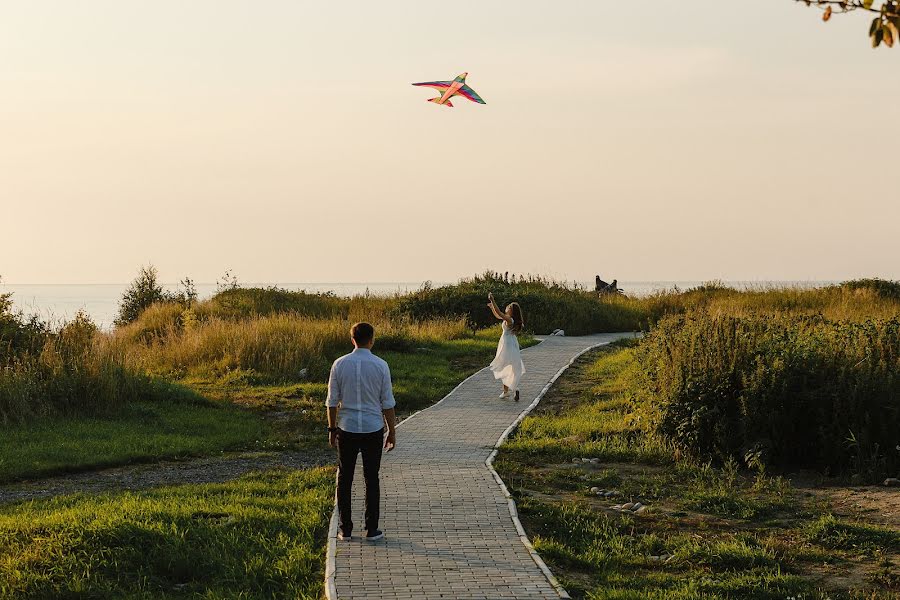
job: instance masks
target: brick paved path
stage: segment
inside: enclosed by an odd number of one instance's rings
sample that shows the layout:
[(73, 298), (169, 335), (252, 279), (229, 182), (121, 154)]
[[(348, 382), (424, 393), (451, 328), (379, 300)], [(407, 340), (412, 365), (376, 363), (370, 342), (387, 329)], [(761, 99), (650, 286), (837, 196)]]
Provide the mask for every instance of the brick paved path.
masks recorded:
[[(357, 537), (350, 541), (335, 541), (336, 521), (332, 520), (325, 588), (329, 598), (404, 599), (555, 599), (568, 597), (530, 547), (512, 516), (511, 502), (485, 462), (501, 436), (532, 403), (557, 374), (585, 349), (623, 337), (623, 333), (578, 337), (552, 337), (523, 352), (527, 371), (521, 384), (521, 402), (497, 399), (501, 386), (486, 368), (464, 382), (440, 403), (412, 417), (398, 429), (398, 449), (383, 456), (381, 475), (383, 496), (381, 526), (387, 539), (371, 544)], [(354, 481), (354, 523), (363, 524), (363, 479), (359, 465)]]

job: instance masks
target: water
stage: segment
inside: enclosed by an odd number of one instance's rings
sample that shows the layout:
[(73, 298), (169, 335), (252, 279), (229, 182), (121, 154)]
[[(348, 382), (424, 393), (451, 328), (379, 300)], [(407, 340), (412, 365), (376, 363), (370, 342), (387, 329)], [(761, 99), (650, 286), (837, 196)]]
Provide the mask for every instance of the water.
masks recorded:
[[(129, 284), (0, 284), (0, 293), (13, 293), (12, 299), (15, 307), (27, 314), (37, 314), (43, 319), (56, 323), (73, 317), (79, 310), (83, 310), (100, 326), (106, 328), (111, 327), (117, 313), (119, 300)], [(275, 283), (247, 283), (246, 286), (265, 287), (275, 285), (284, 289), (317, 292), (330, 291), (342, 296), (362, 294), (385, 295), (413, 291), (421, 287), (421, 282)], [(619, 282), (619, 287), (630, 295), (641, 296), (676, 288), (683, 290), (700, 285), (702, 281), (636, 281), (632, 282)], [(752, 289), (770, 287), (818, 287), (834, 283), (827, 281), (730, 281), (723, 284), (740, 289)], [(196, 284), (200, 299), (213, 295), (216, 290), (216, 284)], [(593, 281), (578, 283), (587, 289), (593, 289), (594, 285)], [(178, 290), (176, 285), (163, 286), (172, 291)], [(433, 285), (438, 286), (443, 284), (436, 281)]]

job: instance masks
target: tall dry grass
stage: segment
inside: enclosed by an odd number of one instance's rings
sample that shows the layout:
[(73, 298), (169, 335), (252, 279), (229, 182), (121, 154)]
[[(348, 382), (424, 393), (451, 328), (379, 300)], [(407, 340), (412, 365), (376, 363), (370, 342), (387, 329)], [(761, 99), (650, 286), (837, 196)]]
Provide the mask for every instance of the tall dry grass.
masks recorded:
[(184, 394), (129, 367), (125, 355), (118, 351), (82, 312), (74, 320), (63, 325), (58, 332), (47, 334), (43, 347), (37, 352), (18, 356), (0, 365), (0, 424), (8, 424), (56, 414), (103, 414), (116, 410), (129, 400), (137, 398), (150, 399)]
[(875, 318), (885, 319), (900, 315), (900, 283), (877, 280), (857, 280), (838, 285), (816, 288), (766, 286), (745, 290), (729, 288), (715, 282), (683, 291), (675, 290), (663, 291), (644, 297), (606, 296), (599, 299), (600, 303), (617, 315), (616, 320), (636, 329), (648, 330), (665, 316), (703, 310), (711, 314), (742, 316), (757, 314), (819, 315), (832, 320), (864, 321)]
[[(181, 327), (171, 324), (147, 338), (136, 335), (134, 329), (126, 328), (113, 335), (114, 343), (120, 345), (134, 367), (154, 373), (177, 377), (192, 375), (222, 376), (235, 371), (251, 371), (273, 379), (294, 380), (302, 377), (316, 380), (325, 378), (332, 361), (350, 348), (349, 329), (354, 321), (340, 318), (316, 318), (287, 313), (233, 320), (216, 317), (196, 321), (186, 320)], [(470, 334), (462, 320), (439, 319), (420, 323), (402, 323), (375, 319), (376, 343), (380, 349), (408, 350), (418, 345), (459, 338)], [(137, 323), (135, 329), (145, 331), (143, 323)]]
[[(633, 389), (647, 400), (644, 404), (657, 432), (689, 455), (726, 459), (730, 457), (787, 466), (800, 466), (863, 474), (871, 479), (900, 468), (900, 318), (835, 321), (819, 315), (789, 314), (726, 314), (712, 308), (664, 318), (639, 346), (638, 359), (641, 369)], [(840, 303), (833, 305), (839, 314), (861, 317), (857, 310)]]

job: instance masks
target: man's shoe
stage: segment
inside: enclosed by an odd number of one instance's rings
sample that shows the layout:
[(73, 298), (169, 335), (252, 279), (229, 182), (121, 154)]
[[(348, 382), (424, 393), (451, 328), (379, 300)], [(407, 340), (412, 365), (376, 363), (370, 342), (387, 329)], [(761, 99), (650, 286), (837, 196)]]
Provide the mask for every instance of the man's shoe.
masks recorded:
[(365, 540), (372, 542), (384, 539), (384, 534), (381, 530), (377, 530), (373, 532), (367, 532)]
[(520, 394), (518, 390), (515, 393), (514, 401), (515, 400), (517, 403), (520, 399)]
[(352, 539), (352, 534), (350, 533), (344, 534), (343, 532), (339, 531), (337, 535), (337, 540), (342, 541), (348, 541)]

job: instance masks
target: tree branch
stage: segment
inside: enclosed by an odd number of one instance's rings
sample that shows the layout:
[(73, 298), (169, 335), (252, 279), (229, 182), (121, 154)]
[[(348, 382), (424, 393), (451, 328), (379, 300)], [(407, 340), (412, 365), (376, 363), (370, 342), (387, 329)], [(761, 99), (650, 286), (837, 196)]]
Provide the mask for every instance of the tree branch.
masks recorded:
[(879, 14), (888, 17), (900, 17), (900, 7), (893, 2), (887, 1), (883, 2), (880, 6), (876, 7), (874, 2), (867, 2), (864, 0), (793, 0), (810, 6), (815, 6), (824, 9), (830, 5), (833, 14), (842, 14), (857, 11), (862, 11)]
[(900, 0), (882, 0), (876, 7), (876, 0), (795, 0), (795, 2), (801, 2), (809, 6), (814, 6), (823, 10), (823, 20), (828, 22), (834, 14), (843, 14), (856, 11), (862, 11), (876, 14), (869, 28), (869, 35), (873, 48), (877, 47), (883, 43), (888, 47), (892, 47), (896, 43), (900, 44)]

